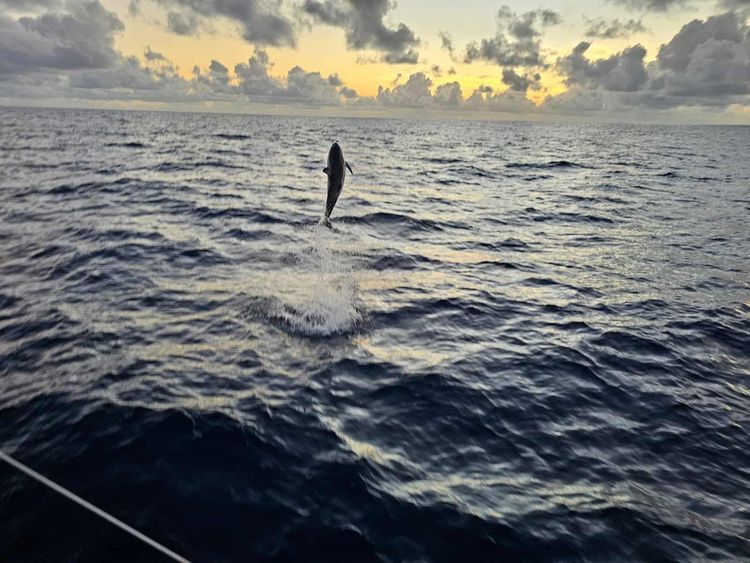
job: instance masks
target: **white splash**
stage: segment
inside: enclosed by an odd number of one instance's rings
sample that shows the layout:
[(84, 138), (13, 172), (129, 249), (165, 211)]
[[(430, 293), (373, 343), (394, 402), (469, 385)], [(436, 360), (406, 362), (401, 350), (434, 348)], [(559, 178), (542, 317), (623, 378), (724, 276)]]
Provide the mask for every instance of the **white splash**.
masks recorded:
[(327, 335), (347, 332), (353, 329), (362, 318), (362, 314), (358, 304), (358, 288), (351, 260), (345, 255), (334, 250), (338, 235), (320, 224), (304, 230), (305, 243), (304, 248), (297, 250), (297, 261), (300, 269), (296, 272), (300, 282), (295, 289), (288, 288), (279, 298), (276, 305), (271, 311), (271, 315), (288, 325), (293, 331), (309, 335)]

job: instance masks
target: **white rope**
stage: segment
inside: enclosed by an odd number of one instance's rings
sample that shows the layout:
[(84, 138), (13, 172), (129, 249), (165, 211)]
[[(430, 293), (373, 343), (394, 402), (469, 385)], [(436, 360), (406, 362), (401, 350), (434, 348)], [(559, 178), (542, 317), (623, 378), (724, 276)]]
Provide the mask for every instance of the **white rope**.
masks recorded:
[(52, 489), (71, 500), (101, 517), (164, 554), (174, 560), (184, 563), (189, 563), (188, 560), (172, 551), (104, 511), (57, 484), (30, 468), (19, 462), (0, 450), (0, 459), (22, 472)]

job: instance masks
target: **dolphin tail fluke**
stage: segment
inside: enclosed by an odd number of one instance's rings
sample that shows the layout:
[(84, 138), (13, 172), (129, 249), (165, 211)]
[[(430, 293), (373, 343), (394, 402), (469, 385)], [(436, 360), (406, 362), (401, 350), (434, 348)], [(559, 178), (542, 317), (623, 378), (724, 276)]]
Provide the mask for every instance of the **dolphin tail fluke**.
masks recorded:
[(351, 167), (348, 162), (345, 162), (346, 166), (352, 175), (354, 175), (353, 171)]

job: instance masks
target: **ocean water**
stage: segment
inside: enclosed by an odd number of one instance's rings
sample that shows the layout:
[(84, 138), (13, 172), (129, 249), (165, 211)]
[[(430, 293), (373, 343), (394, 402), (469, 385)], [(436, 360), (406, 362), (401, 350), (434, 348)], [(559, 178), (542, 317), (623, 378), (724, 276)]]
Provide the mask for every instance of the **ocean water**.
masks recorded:
[[(750, 128), (338, 119), (134, 112), (4, 109), (0, 111), (0, 448), (192, 561), (670, 561), (750, 559), (750, 161)], [(160, 554), (5, 465), (0, 466), (0, 561), (161, 561)], [(333, 229), (315, 227), (325, 206), (325, 157), (332, 141), (339, 140), (353, 169), (332, 217)]]

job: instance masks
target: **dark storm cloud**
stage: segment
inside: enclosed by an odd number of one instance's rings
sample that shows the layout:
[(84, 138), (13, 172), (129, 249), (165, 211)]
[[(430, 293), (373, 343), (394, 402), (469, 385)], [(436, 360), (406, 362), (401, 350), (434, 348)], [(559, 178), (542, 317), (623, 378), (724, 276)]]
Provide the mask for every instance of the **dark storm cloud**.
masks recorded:
[(622, 20), (616, 19), (608, 21), (601, 19), (595, 20), (587, 20), (587, 28), (585, 32), (585, 36), (591, 38), (613, 39), (614, 38), (626, 38), (634, 34), (646, 32), (647, 28), (642, 24), (641, 20), (636, 20), (632, 19), (626, 20)]
[(585, 55), (591, 44), (587, 42), (580, 42), (570, 54), (557, 60), (557, 69), (566, 76), (565, 83), (569, 86), (580, 86), (591, 89), (602, 88), (606, 90), (630, 92), (636, 91), (644, 85), (648, 78), (644, 63), (646, 49), (639, 45), (627, 48), (607, 58), (595, 60), (588, 59)]
[(44, 69), (78, 69), (110, 67), (119, 57), (113, 46), (114, 36), (125, 28), (116, 15), (104, 8), (98, 1), (89, 2), (72, 4), (70, 13), (48, 13), (35, 17), (22, 17), (15, 21), (0, 14), (0, 74), (32, 72)]
[(530, 89), (535, 90), (541, 89), (541, 75), (538, 73), (524, 73), (523, 75), (519, 75), (514, 69), (503, 69), (501, 81), (513, 90), (521, 92), (525, 92)]
[(541, 37), (543, 33), (543, 28), (560, 23), (561, 19), (556, 12), (549, 10), (535, 10), (520, 14), (516, 14), (506, 6), (500, 9), (497, 15), (498, 29), (494, 37), (470, 43), (466, 47), (463, 61), (468, 63), (478, 60), (483, 60), (495, 63), (502, 66), (517, 67), (546, 67), (541, 45)]
[(373, 49), (380, 52), (382, 61), (393, 64), (414, 64), (418, 62), (418, 54), (415, 48), (421, 43), (411, 29), (402, 22), (393, 27), (384, 23), (388, 13), (395, 5), (388, 0), (304, 0), (300, 9), (315, 21), (344, 29), (347, 47), (353, 50)]

